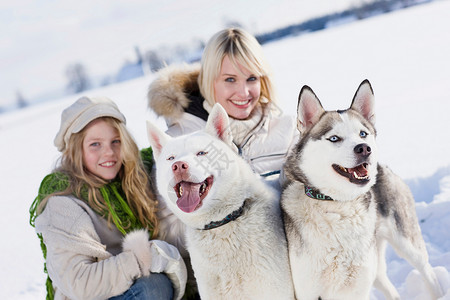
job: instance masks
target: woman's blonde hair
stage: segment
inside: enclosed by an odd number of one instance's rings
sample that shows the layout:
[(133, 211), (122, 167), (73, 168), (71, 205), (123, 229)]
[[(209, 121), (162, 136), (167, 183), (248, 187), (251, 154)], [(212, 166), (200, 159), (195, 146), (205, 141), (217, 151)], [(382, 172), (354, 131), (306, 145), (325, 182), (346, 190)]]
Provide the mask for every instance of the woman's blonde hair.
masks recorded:
[(261, 97), (260, 101), (264, 102), (271, 101), (276, 101), (271, 80), (271, 72), (265, 60), (261, 46), (254, 36), (241, 29), (235, 28), (230, 28), (218, 32), (209, 40), (204, 50), (201, 61), (201, 67), (198, 79), (198, 83), (201, 93), (205, 99), (211, 105), (215, 104), (214, 81), (219, 75), (224, 57), (228, 56), (233, 64), (238, 69), (238, 64), (242, 65), (256, 76), (259, 76), (261, 81)]
[[(121, 143), (121, 149), (122, 167), (118, 174), (126, 197), (127, 202), (135, 216), (140, 222), (145, 227), (153, 232), (153, 236), (157, 236), (159, 225), (156, 213), (157, 202), (154, 194), (150, 187), (150, 179), (145, 170), (140, 154), (140, 152), (133, 138), (123, 123), (115, 118), (109, 117), (101, 117), (105, 122), (117, 130), (119, 134)], [(91, 173), (84, 167), (82, 146), (86, 133), (87, 125), (80, 132), (72, 134), (66, 147), (60, 159), (60, 166), (55, 170), (68, 175), (70, 184), (68, 189), (57, 194), (61, 195), (74, 194), (81, 199), (81, 193), (82, 189), (87, 187), (88, 191), (88, 203), (91, 208), (99, 213), (108, 212), (106, 217), (110, 225), (112, 216), (99, 190), (98, 189), (109, 182)], [(47, 197), (39, 206), (42, 210), (49, 197)]]

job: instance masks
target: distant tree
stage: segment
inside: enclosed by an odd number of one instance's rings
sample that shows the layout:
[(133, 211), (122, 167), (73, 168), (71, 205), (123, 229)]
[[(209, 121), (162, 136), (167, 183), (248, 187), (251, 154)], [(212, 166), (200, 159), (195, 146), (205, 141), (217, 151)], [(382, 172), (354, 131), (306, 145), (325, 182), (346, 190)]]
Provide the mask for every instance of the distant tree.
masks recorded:
[(27, 102), (20, 91), (16, 91), (16, 102), (19, 108), (22, 108), (27, 106), (28, 104)]
[(363, 19), (367, 17), (370, 11), (369, 10), (368, 4), (375, 1), (371, 0), (358, 0), (352, 4), (352, 9), (357, 19), (359, 20)]
[(159, 55), (157, 51), (151, 50), (150, 50), (145, 53), (145, 57), (144, 59), (146, 64), (148, 65), (151, 72), (156, 72), (162, 68), (164, 67), (164, 59)]
[(68, 81), (68, 85), (67, 87), (71, 92), (78, 93), (88, 89), (90, 85), (90, 83), (85, 67), (80, 63), (76, 63), (69, 65), (66, 69), (66, 74)]
[(143, 57), (141, 53), (140, 48), (137, 46), (134, 47), (137, 60), (136, 63), (141, 65), (143, 62)]
[(402, 0), (400, 1), (403, 7), (408, 7), (413, 5), (414, 3), (414, 1), (410, 0)]

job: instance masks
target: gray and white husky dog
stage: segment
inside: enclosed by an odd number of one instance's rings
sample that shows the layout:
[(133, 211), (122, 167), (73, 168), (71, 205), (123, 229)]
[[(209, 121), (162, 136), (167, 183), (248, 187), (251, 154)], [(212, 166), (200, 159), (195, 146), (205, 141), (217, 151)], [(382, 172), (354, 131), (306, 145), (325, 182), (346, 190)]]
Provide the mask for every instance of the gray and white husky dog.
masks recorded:
[(337, 299), (368, 299), (372, 285), (381, 290), (387, 299), (400, 299), (398, 292), (387, 277), (385, 255), (386, 242), (390, 243), (399, 256), (403, 257), (422, 274), (433, 298), (438, 298), (443, 294), (435, 273), (428, 261), (428, 256), (418, 223), (412, 194), (406, 184), (387, 167), (378, 164), (377, 155), (373, 89), (366, 79), (358, 87), (349, 110), (325, 111), (315, 93), (306, 85), (300, 90), (298, 106), (298, 127), (301, 137), (286, 162), (284, 171), (288, 180), (282, 194), (281, 203), (288, 244), (288, 248), (295, 293), (298, 300)]
[(186, 241), (201, 299), (294, 299), (294, 291), (290, 272), (286, 239), (283, 226), (278, 194), (268, 186), (252, 171), (250, 166), (231, 149), (232, 137), (227, 114), (220, 104), (216, 104), (210, 113), (205, 130), (174, 138), (170, 137), (149, 122), (148, 127), (149, 140), (155, 154), (157, 189), (169, 208), (186, 226)]

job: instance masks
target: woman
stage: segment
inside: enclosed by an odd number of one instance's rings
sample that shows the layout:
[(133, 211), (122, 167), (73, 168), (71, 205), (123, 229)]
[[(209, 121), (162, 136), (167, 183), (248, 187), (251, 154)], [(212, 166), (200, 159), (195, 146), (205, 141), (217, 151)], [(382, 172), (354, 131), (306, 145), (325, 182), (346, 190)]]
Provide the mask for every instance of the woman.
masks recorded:
[(288, 151), (297, 139), (296, 121), (293, 116), (283, 115), (276, 102), (269, 69), (263, 56), (262, 48), (253, 36), (241, 29), (232, 28), (223, 30), (217, 33), (209, 40), (202, 56), (201, 65), (177, 66), (170, 66), (160, 72), (157, 78), (150, 86), (148, 93), (149, 106), (156, 114), (165, 118), (168, 126), (167, 133), (172, 136), (177, 136), (204, 128), (209, 111), (216, 102), (221, 104), (225, 109), (230, 117), (235, 149), (252, 167), (254, 171), (268, 180), (277, 180)]
[(151, 149), (142, 150), (143, 160), (135, 142), (125, 126), (125, 118), (114, 102), (104, 97), (82, 97), (62, 112), (60, 129), (55, 139), (55, 145), (61, 153), (60, 165), (42, 181), (38, 195), (30, 209), (31, 223), (36, 229), (46, 261), (48, 299), (127, 299), (132, 296), (136, 299), (181, 299), (185, 290), (186, 268), (176, 248), (162, 241), (152, 240), (159, 235), (160, 230), (156, 212), (157, 202), (153, 193), (145, 167), (152, 167), (144, 164), (152, 161)]

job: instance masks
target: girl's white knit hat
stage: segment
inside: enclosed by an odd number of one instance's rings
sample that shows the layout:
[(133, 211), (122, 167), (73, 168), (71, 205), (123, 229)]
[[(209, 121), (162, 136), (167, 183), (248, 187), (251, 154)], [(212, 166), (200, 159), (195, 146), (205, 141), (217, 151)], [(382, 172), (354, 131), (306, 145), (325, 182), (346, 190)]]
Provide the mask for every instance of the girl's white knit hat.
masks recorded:
[(71, 135), (79, 132), (92, 121), (100, 117), (113, 117), (126, 124), (126, 120), (124, 116), (119, 110), (117, 106), (113, 101), (106, 97), (85, 97), (80, 98), (74, 103), (63, 111), (61, 117), (61, 124), (60, 129), (54, 140), (54, 144), (60, 152), (64, 151)]

